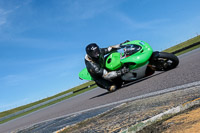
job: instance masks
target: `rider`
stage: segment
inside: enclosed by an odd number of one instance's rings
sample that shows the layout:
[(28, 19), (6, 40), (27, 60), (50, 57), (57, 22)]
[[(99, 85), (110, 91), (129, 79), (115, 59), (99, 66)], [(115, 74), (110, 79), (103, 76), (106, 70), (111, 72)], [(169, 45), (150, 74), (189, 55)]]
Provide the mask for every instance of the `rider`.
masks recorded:
[[(85, 63), (88, 71), (93, 79), (96, 83), (97, 85), (110, 91), (115, 91), (117, 88), (117, 86), (113, 84), (112, 79), (116, 78), (128, 72), (129, 70), (128, 68), (124, 67), (121, 69), (117, 71), (110, 71), (106, 70), (104, 66), (105, 66), (105, 60), (104, 55), (105, 55), (111, 52), (120, 48), (123, 43), (116, 45), (108, 47), (109, 48), (99, 48), (99, 46), (95, 43), (89, 43), (91, 44), (87, 45), (86, 50)], [(124, 42), (124, 43), (129, 42), (128, 40)]]

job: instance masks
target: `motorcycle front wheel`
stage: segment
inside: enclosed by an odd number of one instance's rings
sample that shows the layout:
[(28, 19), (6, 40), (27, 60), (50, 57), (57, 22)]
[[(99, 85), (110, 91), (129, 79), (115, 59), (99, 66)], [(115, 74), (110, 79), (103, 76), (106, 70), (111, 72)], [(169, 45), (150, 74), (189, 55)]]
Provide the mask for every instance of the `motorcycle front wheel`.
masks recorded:
[(153, 60), (153, 64), (152, 64), (155, 68), (156, 71), (167, 71), (173, 69), (178, 66), (179, 62), (179, 60), (177, 56), (173, 54), (164, 52), (160, 52), (155, 56), (154, 56)]

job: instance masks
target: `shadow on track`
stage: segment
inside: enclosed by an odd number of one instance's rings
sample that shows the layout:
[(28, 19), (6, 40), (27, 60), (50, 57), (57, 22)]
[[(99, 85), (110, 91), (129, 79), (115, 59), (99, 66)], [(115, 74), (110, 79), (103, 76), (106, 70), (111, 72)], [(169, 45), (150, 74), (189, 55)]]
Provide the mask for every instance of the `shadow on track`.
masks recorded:
[(95, 99), (95, 98), (103, 96), (111, 93), (112, 92), (106, 92), (104, 93), (103, 93), (99, 95), (95, 96), (89, 99)]
[[(120, 88), (116, 90), (116, 91), (120, 89), (122, 89), (126, 87), (130, 86), (137, 83), (148, 79), (161, 74), (165, 72), (165, 71), (161, 72), (158, 72), (154, 74), (144, 78), (139, 79), (135, 81), (126, 83)], [(103, 93), (99, 95), (95, 96), (89, 99), (93, 99), (109, 94), (113, 92), (106, 92), (104, 93)]]

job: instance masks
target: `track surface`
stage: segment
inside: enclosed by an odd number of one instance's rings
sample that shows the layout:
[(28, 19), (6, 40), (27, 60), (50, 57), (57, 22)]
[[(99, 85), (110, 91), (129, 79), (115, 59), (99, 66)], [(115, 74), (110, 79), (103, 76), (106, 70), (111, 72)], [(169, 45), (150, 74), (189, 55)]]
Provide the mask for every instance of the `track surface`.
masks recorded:
[(46, 108), (42, 109), (38, 111), (22, 117), (8, 122), (0, 125), (0, 132), (2, 133), (6, 132), (10, 132), (19, 128), (25, 127), (43, 121), (51, 119), (76, 112), (84, 110), (102, 105), (118, 101), (129, 98), (138, 96), (165, 89), (197, 81), (200, 81), (200, 49), (199, 49), (186, 54), (179, 57), (180, 63), (177, 68), (167, 72), (161, 73), (139, 82), (130, 85), (116, 91), (112, 93), (107, 93), (107, 91), (99, 88), (93, 90), (83, 94), (64, 101)]

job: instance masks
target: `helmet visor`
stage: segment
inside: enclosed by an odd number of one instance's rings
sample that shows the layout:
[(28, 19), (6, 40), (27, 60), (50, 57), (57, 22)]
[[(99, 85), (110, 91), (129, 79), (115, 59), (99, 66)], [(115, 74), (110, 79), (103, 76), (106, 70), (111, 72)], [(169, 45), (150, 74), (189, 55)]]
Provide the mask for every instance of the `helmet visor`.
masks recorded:
[(93, 50), (91, 54), (92, 58), (98, 59), (100, 55), (100, 51), (97, 47), (95, 50)]

